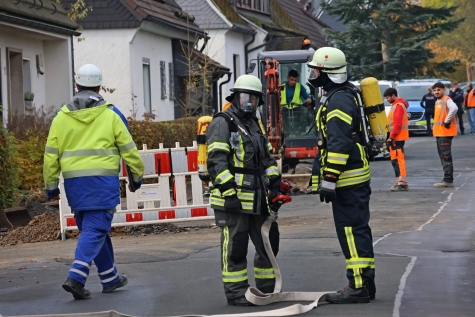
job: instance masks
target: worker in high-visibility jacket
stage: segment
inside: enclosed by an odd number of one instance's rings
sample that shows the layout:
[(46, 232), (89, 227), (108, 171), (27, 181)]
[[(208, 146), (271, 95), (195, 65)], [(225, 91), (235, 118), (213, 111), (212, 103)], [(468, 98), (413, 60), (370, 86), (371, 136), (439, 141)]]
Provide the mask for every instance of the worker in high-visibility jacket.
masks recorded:
[(437, 99), (435, 107), (433, 131), (433, 136), (436, 137), (438, 153), (441, 160), (444, 173), (444, 177), (442, 181), (434, 184), (434, 187), (441, 188), (454, 188), (453, 179), (454, 181), (453, 173), (453, 161), (451, 147), (454, 136), (457, 136), (457, 131), (456, 118), (458, 107), (451, 98), (445, 95), (445, 84), (438, 82), (432, 86), (434, 94)]
[(84, 288), (92, 263), (96, 265), (103, 293), (109, 293), (127, 284), (127, 278), (123, 275), (119, 276), (115, 265), (113, 248), (109, 234), (113, 217), (117, 207), (120, 203), (120, 185), (119, 181), (120, 161), (121, 156), (132, 171), (133, 185), (137, 190), (141, 186), (144, 170), (144, 165), (129, 131), (126, 119), (119, 110), (110, 103), (105, 101), (99, 93), (102, 82), (102, 74), (99, 68), (91, 64), (86, 64), (77, 71), (75, 79), (78, 92), (70, 103), (63, 106), (51, 124), (44, 155), (44, 176), (47, 198), (50, 199), (59, 195), (59, 178), (61, 171), (64, 179), (65, 194), (81, 234), (78, 239), (75, 255), (66, 280), (62, 287), (76, 299), (86, 299), (91, 297), (91, 292)]
[(288, 74), (287, 81), (281, 84), (281, 98), (280, 102), (283, 108), (287, 109), (291, 109), (299, 107), (304, 102), (309, 105), (311, 103), (311, 99), (306, 90), (298, 81), (299, 77), (299, 74), (297, 70), (291, 69)]
[(406, 177), (406, 168), (404, 152), (404, 147), (405, 141), (409, 139), (408, 116), (407, 112), (408, 104), (403, 98), (399, 98), (396, 88), (389, 88), (383, 93), (385, 100), (392, 104), (390, 111), (387, 118), (390, 134), (386, 142), (390, 152), (391, 161), (396, 177), (396, 185), (391, 186), (390, 190), (395, 192), (398, 191), (406, 191), (409, 189)]
[(475, 134), (475, 89), (473, 88), (471, 83), (468, 83), (466, 87), (466, 92), (464, 96), (464, 102), (467, 115), (468, 122), (471, 128), (471, 132), (470, 133), (471, 135)]
[(346, 259), (346, 273), (349, 285), (336, 293), (327, 295), (326, 300), (331, 303), (366, 303), (375, 298), (376, 289), (375, 284), (375, 267), (372, 236), (369, 224), (370, 213), (369, 204), (371, 192), (370, 183), (371, 178), (366, 149), (363, 142), (366, 138), (361, 111), (355, 98), (356, 87), (348, 82), (348, 77), (346, 57), (341, 50), (331, 47), (324, 47), (317, 50), (308, 65), (311, 69), (308, 81), (313, 87), (322, 87), (325, 92), (321, 100), (322, 104), (318, 109), (316, 121), (318, 136), (320, 163), (313, 166), (319, 168), (320, 177), (312, 177), (312, 180), (321, 182), (319, 186), (320, 201), (331, 202), (336, 230), (342, 251)]
[(227, 110), (216, 114), (206, 131), (206, 138), (208, 142), (208, 153), (207, 168), (213, 183), (210, 200), (215, 215), (216, 225), (222, 228), (221, 239), (221, 265), (225, 294), (229, 305), (244, 306), (252, 305), (244, 296), (248, 288), (247, 256), (249, 237), (252, 241), (256, 250), (254, 261), (254, 274), (257, 288), (264, 293), (272, 293), (275, 285), (275, 275), (273, 267), (266, 253), (261, 233), (261, 227), (268, 217), (273, 221), (269, 233), (269, 238), (273, 254), (277, 254), (279, 246), (279, 232), (275, 217), (276, 207), (270, 201), (278, 195), (281, 178), (276, 161), (270, 153), (272, 147), (260, 125), (256, 116), (257, 107), (263, 103), (262, 83), (257, 77), (250, 75), (242, 75), (236, 80), (233, 90), (232, 98), (226, 98), (233, 104)]

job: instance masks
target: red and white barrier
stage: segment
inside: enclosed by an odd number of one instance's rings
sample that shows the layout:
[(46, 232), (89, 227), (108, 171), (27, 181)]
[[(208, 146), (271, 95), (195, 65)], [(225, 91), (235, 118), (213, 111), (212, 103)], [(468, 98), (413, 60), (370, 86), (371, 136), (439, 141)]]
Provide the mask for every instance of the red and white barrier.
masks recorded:
[[(162, 143), (159, 148), (149, 150), (145, 144), (143, 150), (139, 151), (145, 166), (144, 179), (155, 179), (156, 183), (142, 185), (140, 189), (133, 193), (126, 187), (126, 209), (122, 210), (121, 205), (117, 205), (117, 211), (114, 215), (112, 226), (121, 226), (136, 225), (213, 219), (214, 212), (209, 203), (203, 201), (203, 184), (198, 175), (197, 156), (198, 150), (196, 142), (190, 147), (181, 147), (177, 141), (175, 148), (164, 148)], [(64, 179), (60, 176), (60, 187), (61, 193), (60, 206), (61, 232), (63, 240), (65, 239), (65, 231), (77, 229), (75, 220), (66, 198), (64, 187)], [(127, 175), (124, 163), (122, 162), (118, 178), (127, 180)], [(191, 182), (191, 202), (188, 201), (187, 182)]]

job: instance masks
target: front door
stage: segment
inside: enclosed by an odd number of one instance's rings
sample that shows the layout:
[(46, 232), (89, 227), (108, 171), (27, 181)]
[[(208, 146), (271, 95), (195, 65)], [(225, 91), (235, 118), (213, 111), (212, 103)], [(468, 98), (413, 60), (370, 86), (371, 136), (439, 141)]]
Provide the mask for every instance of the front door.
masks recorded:
[(23, 62), (22, 49), (8, 48), (6, 50), (7, 71), (8, 101), (8, 112), (10, 117), (13, 115), (17, 115), (21, 116), (25, 114), (24, 94), (23, 79)]

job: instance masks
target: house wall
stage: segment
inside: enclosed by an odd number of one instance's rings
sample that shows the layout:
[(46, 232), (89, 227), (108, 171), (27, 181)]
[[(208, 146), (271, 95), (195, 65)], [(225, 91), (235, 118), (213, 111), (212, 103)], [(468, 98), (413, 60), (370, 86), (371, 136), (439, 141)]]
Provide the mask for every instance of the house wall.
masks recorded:
[(132, 116), (134, 103), (133, 99), (131, 73), (130, 44), (137, 30), (133, 29), (106, 29), (102, 30), (83, 30), (82, 35), (78, 38), (74, 38), (74, 50), (75, 72), (83, 65), (91, 63), (100, 68), (103, 74), (103, 87), (113, 90), (113, 92), (100, 90), (100, 93), (106, 100), (114, 104), (126, 117)]
[[(203, 52), (221, 64), (229, 68), (233, 74), (230, 82), (222, 86), (222, 98), (220, 104), (222, 105), (226, 102), (224, 98), (230, 94), (230, 89), (234, 87), (234, 55), (238, 55), (237, 77), (244, 74), (246, 69), (245, 62), (245, 44), (249, 41), (251, 37), (228, 29), (221, 29), (217, 30), (208, 30), (208, 36), (210, 36), (210, 40), (208, 42), (207, 49)], [(218, 87), (223, 82), (227, 80), (227, 76), (225, 76), (218, 81)]]
[[(37, 111), (42, 106), (48, 107), (54, 105), (58, 110), (63, 103), (70, 100), (72, 96), (71, 59), (69, 37), (35, 30), (24, 27), (19, 27), (9, 24), (5, 24), (0, 27), (0, 49), (1, 81), (2, 99), (0, 102), (5, 110), (3, 118), (5, 125), (8, 119), (8, 110), (12, 106), (8, 104), (8, 80), (6, 68), (7, 64), (7, 48), (21, 49), (23, 59), (29, 59), (30, 69), (31, 92), (35, 94), (34, 99), (31, 105), (36, 107)], [(45, 75), (41, 75), (37, 72), (36, 65), (36, 55), (42, 55), (44, 64), (43, 68)], [(52, 51), (52, 46), (56, 51)]]
[[(144, 106), (143, 65), (143, 58), (150, 59), (150, 70), (151, 98), (152, 112), (155, 116), (155, 121), (175, 120), (174, 101), (170, 99), (170, 88), (169, 63), (173, 62), (172, 43), (170, 38), (148, 32), (143, 30), (139, 30), (131, 43), (130, 51), (131, 57), (130, 59), (131, 67), (132, 91), (134, 96), (134, 106), (137, 110), (137, 118), (142, 120), (145, 110)], [(161, 60), (165, 62), (165, 84), (166, 94), (165, 99), (162, 99), (162, 82), (160, 64)]]
[[(267, 32), (266, 32), (261, 29), (256, 29), (257, 34), (256, 34), (254, 42), (249, 46), (249, 49), (256, 47), (265, 43), (265, 39), (267, 35)], [(257, 57), (258, 53), (263, 52), (265, 48), (266, 47), (262, 47), (248, 54), (248, 61), (249, 63), (253, 62), (256, 63), (256, 61), (251, 61), (257, 59)], [(258, 76), (258, 69), (257, 64), (254, 72), (251, 73), (251, 75)], [(249, 40), (246, 41), (246, 43), (251, 40), (249, 35)], [(247, 66), (246, 64), (246, 68), (247, 70)]]

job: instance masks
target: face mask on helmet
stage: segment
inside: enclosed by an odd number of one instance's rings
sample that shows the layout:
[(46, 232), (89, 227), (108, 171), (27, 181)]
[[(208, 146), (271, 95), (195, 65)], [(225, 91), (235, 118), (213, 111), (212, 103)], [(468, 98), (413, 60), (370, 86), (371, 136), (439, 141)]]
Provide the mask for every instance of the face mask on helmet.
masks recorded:
[(327, 74), (328, 73), (323, 72), (319, 69), (314, 68), (310, 68), (310, 73), (308, 79), (308, 83), (315, 88), (322, 87), (331, 82)]
[(236, 99), (237, 99), (238, 103), (238, 108), (246, 114), (251, 114), (251, 115), (255, 113), (259, 105), (261, 99), (260, 95), (256, 94), (243, 93), (239, 93)]

